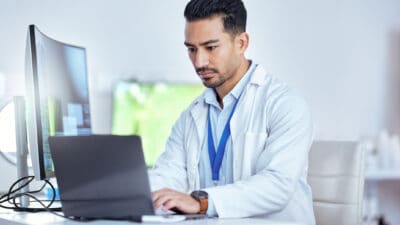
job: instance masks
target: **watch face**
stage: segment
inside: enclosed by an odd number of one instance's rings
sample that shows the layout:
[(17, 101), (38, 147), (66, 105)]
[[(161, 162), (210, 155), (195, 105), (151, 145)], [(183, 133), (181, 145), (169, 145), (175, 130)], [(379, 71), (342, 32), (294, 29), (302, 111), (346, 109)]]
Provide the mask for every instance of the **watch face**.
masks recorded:
[(197, 199), (204, 199), (208, 198), (208, 193), (204, 191), (194, 191), (191, 193), (191, 197), (192, 196)]

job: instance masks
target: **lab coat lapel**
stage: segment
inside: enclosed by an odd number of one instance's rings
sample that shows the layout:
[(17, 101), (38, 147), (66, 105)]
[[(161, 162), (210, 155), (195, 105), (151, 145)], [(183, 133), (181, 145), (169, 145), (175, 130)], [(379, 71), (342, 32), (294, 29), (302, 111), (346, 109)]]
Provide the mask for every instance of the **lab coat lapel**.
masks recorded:
[(258, 65), (248, 83), (245, 88), (242, 98), (238, 104), (237, 110), (234, 114), (230, 123), (233, 153), (233, 171), (234, 181), (242, 179), (242, 177), (248, 177), (251, 173), (251, 160), (244, 160), (251, 158), (251, 151), (243, 151), (247, 148), (252, 148), (252, 146), (245, 146), (246, 141), (245, 140), (247, 132), (254, 132), (251, 124), (255, 123), (254, 118), (255, 107), (257, 107), (257, 103), (254, 98), (256, 95), (257, 87), (262, 83), (265, 78), (266, 73), (263, 67)]
[(191, 110), (191, 115), (195, 125), (197, 131), (199, 144), (203, 140), (204, 136), (205, 128), (207, 117), (207, 108), (205, 103), (204, 102), (204, 98), (199, 98)]

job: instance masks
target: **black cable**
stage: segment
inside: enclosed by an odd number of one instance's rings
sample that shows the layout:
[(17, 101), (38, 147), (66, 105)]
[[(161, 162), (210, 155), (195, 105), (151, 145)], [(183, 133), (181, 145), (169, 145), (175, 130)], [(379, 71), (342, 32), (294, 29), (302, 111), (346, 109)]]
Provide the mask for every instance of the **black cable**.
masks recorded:
[[(0, 197), (0, 207), (2, 208), (11, 209), (15, 209), (15, 207), (12, 207), (3, 205), (1, 204), (7, 202), (12, 205), (11, 199), (16, 198), (12, 195), (19, 191), (23, 188), (27, 186), (33, 179), (33, 177), (26, 176), (28, 177), (23, 177), (14, 182), (9, 189), (8, 193), (5, 194)], [(22, 181), (27, 180), (28, 178), (28, 181), (19, 187), (17, 189), (13, 190), (15, 186), (16, 185)]]
[[(30, 212), (35, 211), (33, 212), (39, 211), (43, 211), (43, 208), (39, 208), (23, 207), (19, 206), (16, 202), (17, 197), (26, 196), (30, 197), (33, 196), (32, 193), (36, 193), (43, 189), (46, 184), (48, 184), (51, 188), (53, 192), (53, 194), (52, 198), (50, 202), (46, 207), (46, 208), (50, 208), (50, 207), (53, 203), (56, 197), (56, 194), (54, 186), (47, 180), (44, 180), (45, 184), (39, 190), (26, 192), (24, 193), (19, 193), (14, 196), (13, 197), (13, 201), (12, 203), (18, 211), (28, 211)], [(39, 199), (35, 198), (33, 198), (37, 201)], [(42, 202), (38, 202), (41, 204), (42, 204)]]
[(48, 184), (46, 183), (44, 183), (40, 189), (33, 191), (32, 191), (27, 192), (31, 194), (40, 193), (42, 190), (43, 192), (44, 187)]
[[(62, 214), (55, 212), (58, 211), (62, 211), (62, 207), (50, 208), (50, 207), (54, 202), (60, 200), (56, 200), (56, 191), (53, 185), (48, 180), (44, 180), (45, 183), (37, 190), (30, 191), (21, 193), (17, 193), (25, 187), (29, 185), (34, 179), (34, 176), (26, 176), (19, 179), (13, 183), (9, 189), (8, 193), (4, 194), (5, 195), (0, 196), (0, 208), (11, 209), (15, 211), (26, 212), (48, 212), (65, 219), (73, 221), (86, 222), (90, 222), (96, 219), (91, 219), (79, 217), (69, 217)], [(26, 196), (34, 200), (33, 202), (37, 202), (43, 208), (23, 207), (20, 206), (21, 203), (17, 203), (17, 199), (22, 196)], [(43, 190), (46, 185), (49, 185), (52, 190), (53, 194), (51, 200), (42, 200), (33, 195), (34, 194), (39, 192)], [(2, 204), (6, 202), (14, 206), (8, 206)], [(21, 183), (21, 182), (25, 182), (20, 186), (16, 188), (14, 187)], [(42, 202), (50, 202), (46, 205)]]
[[(55, 210), (59, 211), (62, 209), (60, 208), (50, 208), (50, 206), (54, 203), (56, 196), (56, 192), (54, 187), (48, 180), (44, 180), (45, 184), (41, 186), (38, 190), (30, 191), (22, 193), (16, 193), (19, 191), (30, 184), (34, 179), (34, 176), (27, 176), (19, 179), (13, 183), (9, 189), (8, 193), (0, 197), (0, 206), (1, 208), (12, 209), (19, 211), (24, 211), (33, 212), (44, 211)], [(25, 196), (31, 197), (34, 195), (31, 195), (39, 192), (43, 190), (46, 185), (50, 186), (53, 192), (53, 194), (52, 198), (47, 206), (47, 210), (45, 210), (41, 208), (21, 207), (16, 201), (18, 197)], [(14, 205), (13, 207), (11, 206), (6, 206), (1, 204), (7, 202), (12, 205)], [(16, 188), (14, 187), (17, 185), (22, 182), (24, 182), (22, 185)], [(34, 198), (37, 202), (37, 200), (42, 201), (36, 198)], [(44, 205), (41, 201), (39, 204)]]
[[(9, 201), (11, 195), (19, 191), (23, 188), (29, 185), (29, 183), (35, 178), (32, 176), (25, 176), (27, 177), (23, 177), (14, 182), (9, 189), (8, 193), (7, 193), (0, 197), (0, 203), (5, 203), (3, 202)], [(17, 189), (13, 190), (14, 186), (18, 184), (20, 182), (27, 179), (28, 179), (28, 181), (19, 187)], [(8, 198), (5, 200), (2, 199), (6, 197)]]
[[(52, 214), (62, 218), (74, 221), (87, 222), (89, 222), (93, 220), (88, 220), (77, 218), (72, 218), (55, 212), (54, 209), (55, 208), (49, 208), (49, 204), (47, 207), (45, 204), (43, 204), (41, 200), (34, 196), (30, 194), (26, 193), (22, 193), (17, 195), (18, 197), (23, 196), (27, 196), (33, 199), (43, 207), (44, 208), (29, 208), (30, 210), (34, 209), (35, 210), (29, 212), (41, 212), (46, 211)], [(26, 211), (27, 208), (19, 208), (24, 210), (21, 211)], [(20, 210), (15, 210), (18, 211)], [(36, 211), (37, 210), (39, 211)]]

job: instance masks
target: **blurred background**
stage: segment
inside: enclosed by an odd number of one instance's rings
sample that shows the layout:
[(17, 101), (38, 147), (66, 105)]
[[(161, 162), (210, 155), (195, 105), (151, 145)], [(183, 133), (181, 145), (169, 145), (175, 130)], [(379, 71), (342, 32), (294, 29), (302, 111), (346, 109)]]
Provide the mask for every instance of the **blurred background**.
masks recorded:
[[(389, 167), (379, 159), (377, 152), (390, 151), (392, 155), (400, 154), (399, 140), (400, 130), (400, 1), (396, 0), (313, 0), (293, 1), (271, 0), (244, 0), (248, 13), (247, 29), (250, 36), (250, 46), (247, 52), (247, 57), (262, 65), (274, 76), (288, 83), (305, 97), (311, 108), (316, 128), (315, 140), (346, 140), (359, 141), (370, 149), (369, 168), (371, 172), (366, 174), (366, 204), (364, 212), (367, 223), (382, 215), (392, 224), (400, 224), (400, 166), (400, 161), (392, 161)], [(130, 0), (102, 1), (96, 0), (35, 0), (1, 0), (0, 5), (0, 103), (9, 96), (24, 95), (24, 65), (26, 35), (29, 24), (36, 24), (41, 31), (55, 39), (85, 47), (87, 51), (90, 102), (93, 131), (99, 133), (125, 132), (114, 119), (118, 109), (115, 98), (122, 83), (133, 80), (179, 84), (201, 85), (187, 56), (184, 40), (184, 25), (183, 10), (188, 0), (148, 1)], [(2, 151), (13, 151), (11, 113), (0, 114), (0, 146)], [(15, 177), (14, 169), (0, 158), (0, 190), (5, 189)], [(383, 167), (385, 174), (378, 173)]]

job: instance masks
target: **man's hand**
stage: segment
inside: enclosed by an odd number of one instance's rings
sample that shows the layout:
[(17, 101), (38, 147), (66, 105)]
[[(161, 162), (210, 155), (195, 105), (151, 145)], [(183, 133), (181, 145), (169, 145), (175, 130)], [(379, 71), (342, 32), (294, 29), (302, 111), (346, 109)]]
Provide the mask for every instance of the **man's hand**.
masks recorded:
[(195, 214), (199, 212), (200, 212), (200, 203), (192, 197), (190, 195), (165, 188), (166, 189), (161, 189), (156, 191), (152, 193), (153, 197), (153, 203), (155, 208), (159, 208), (159, 207), (163, 206), (164, 209), (168, 210), (172, 210), (176, 209), (184, 213), (189, 214)]

